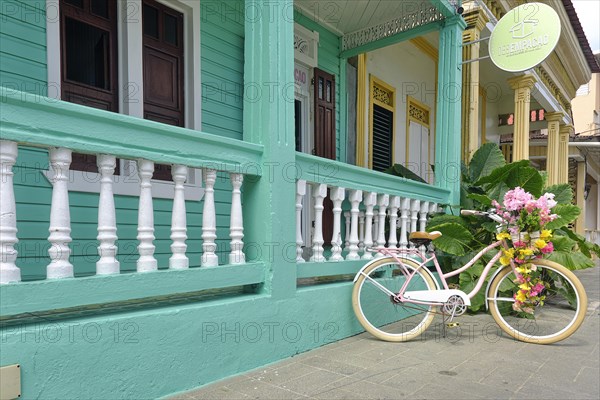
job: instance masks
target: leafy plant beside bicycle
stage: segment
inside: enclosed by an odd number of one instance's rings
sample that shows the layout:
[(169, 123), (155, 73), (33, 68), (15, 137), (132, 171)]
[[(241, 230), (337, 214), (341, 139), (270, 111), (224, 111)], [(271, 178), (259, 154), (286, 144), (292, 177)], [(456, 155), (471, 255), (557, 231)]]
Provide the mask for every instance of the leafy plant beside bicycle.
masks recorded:
[[(484, 144), (473, 156), (469, 165), (463, 165), (462, 174), (460, 208), (486, 211), (495, 206), (507, 218), (506, 235), (552, 231), (552, 237), (525, 237), (521, 240), (512, 240), (515, 259), (525, 261), (541, 256), (561, 264), (571, 270), (593, 267), (592, 254), (600, 255), (600, 246), (594, 244), (572, 231), (569, 226), (580, 213), (579, 207), (572, 204), (573, 194), (569, 184), (562, 184), (545, 187), (545, 176), (531, 166), (528, 160), (506, 163), (503, 154), (496, 144)], [(471, 259), (476, 254), (496, 239), (497, 224), (481, 218), (436, 213), (428, 222), (427, 231), (441, 231), (443, 236), (434, 241), (442, 267), (446, 271), (457, 269)], [(458, 281), (461, 290), (468, 293), (472, 290), (491, 256), (484, 255), (473, 267), (460, 274)], [(480, 293), (471, 300), (471, 311), (478, 311), (484, 306), (485, 298), (484, 293)], [(520, 304), (521, 311), (541, 300), (532, 295)], [(534, 288), (537, 283), (534, 275), (529, 275)], [(521, 268), (528, 263), (522, 261)]]

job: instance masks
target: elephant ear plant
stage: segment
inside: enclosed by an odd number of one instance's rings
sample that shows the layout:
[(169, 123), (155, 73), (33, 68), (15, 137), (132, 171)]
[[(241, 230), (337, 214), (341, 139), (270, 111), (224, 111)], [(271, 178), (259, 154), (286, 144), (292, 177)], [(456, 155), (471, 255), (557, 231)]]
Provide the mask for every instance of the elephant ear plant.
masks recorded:
[[(590, 268), (594, 266), (593, 255), (600, 256), (600, 246), (587, 241), (582, 236), (575, 233), (569, 226), (580, 213), (580, 208), (572, 204), (573, 194), (569, 184), (545, 186), (545, 176), (531, 166), (528, 160), (506, 163), (503, 155), (497, 145), (489, 143), (482, 146), (473, 156), (469, 165), (463, 165), (462, 172), (460, 209), (470, 209), (487, 211), (498, 203), (502, 203), (506, 193), (516, 188), (520, 188), (537, 198), (545, 194), (553, 194), (557, 204), (551, 210), (557, 216), (544, 227), (553, 231), (552, 243), (555, 250), (544, 258), (561, 264), (571, 270)], [(453, 207), (450, 214), (436, 214), (431, 217), (427, 226), (428, 231), (440, 231), (443, 235), (434, 241), (440, 262), (445, 272), (459, 268), (485, 247), (496, 240), (497, 224), (489, 219), (460, 216), (458, 207)], [(472, 267), (459, 275), (457, 283), (462, 290), (468, 293), (472, 290), (484, 267), (493, 255), (485, 256)], [(475, 312), (483, 308), (486, 302), (482, 292), (471, 300), (471, 311)]]

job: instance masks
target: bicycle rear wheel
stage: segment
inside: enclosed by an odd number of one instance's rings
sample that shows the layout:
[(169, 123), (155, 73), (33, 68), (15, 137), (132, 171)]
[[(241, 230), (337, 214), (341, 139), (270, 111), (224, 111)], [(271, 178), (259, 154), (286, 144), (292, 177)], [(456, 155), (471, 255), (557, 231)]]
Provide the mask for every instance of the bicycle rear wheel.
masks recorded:
[[(353, 308), (357, 318), (363, 327), (376, 337), (382, 340), (396, 342), (406, 341), (418, 336), (431, 324), (436, 309), (431, 306), (399, 302), (389, 293), (398, 294), (405, 281), (405, 277), (401, 268), (392, 257), (386, 257), (378, 260), (365, 269), (354, 284), (352, 299)], [(418, 270), (418, 264), (410, 260), (403, 260), (406, 268), (411, 272), (416, 271), (406, 290), (436, 290), (436, 284), (428, 271)]]
[(542, 280), (551, 285), (543, 293), (546, 297), (544, 304), (535, 307), (533, 316), (527, 314), (515, 312), (512, 307), (514, 302), (513, 296), (518, 290), (518, 284), (514, 283), (515, 275), (510, 267), (506, 267), (492, 280), (488, 293), (488, 303), (492, 316), (503, 331), (518, 340), (530, 343), (543, 344), (554, 343), (565, 339), (574, 333), (584, 320), (587, 307), (587, 295), (579, 279), (570, 271), (561, 265), (547, 260), (538, 260), (533, 263), (541, 273)]

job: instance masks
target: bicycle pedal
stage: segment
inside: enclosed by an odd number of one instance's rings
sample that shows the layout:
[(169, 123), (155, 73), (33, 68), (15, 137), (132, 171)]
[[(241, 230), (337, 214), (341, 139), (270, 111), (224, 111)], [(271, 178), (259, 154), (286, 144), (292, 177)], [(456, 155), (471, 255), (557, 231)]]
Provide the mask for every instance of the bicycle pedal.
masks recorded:
[(460, 326), (460, 323), (456, 322), (446, 323), (447, 328), (455, 328)]

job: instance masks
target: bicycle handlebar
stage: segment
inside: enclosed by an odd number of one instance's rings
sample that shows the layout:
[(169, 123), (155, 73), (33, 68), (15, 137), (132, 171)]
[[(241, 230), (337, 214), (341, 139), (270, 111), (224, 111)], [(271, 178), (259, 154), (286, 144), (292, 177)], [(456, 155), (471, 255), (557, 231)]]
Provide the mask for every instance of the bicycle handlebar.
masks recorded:
[(466, 210), (461, 210), (461, 215), (466, 216), (484, 216), (489, 218), (496, 222), (502, 223), (504, 221), (502, 217), (498, 215), (494, 212), (488, 212), (473, 210), (468, 210), (464, 209)]

